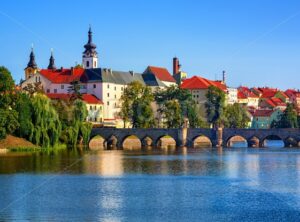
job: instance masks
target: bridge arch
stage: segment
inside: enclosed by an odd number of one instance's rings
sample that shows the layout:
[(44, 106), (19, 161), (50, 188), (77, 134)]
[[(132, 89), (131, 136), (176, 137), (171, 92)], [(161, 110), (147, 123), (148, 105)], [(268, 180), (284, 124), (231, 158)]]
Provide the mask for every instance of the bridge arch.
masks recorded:
[(155, 143), (156, 147), (156, 148), (161, 149), (176, 148), (177, 144), (175, 139), (172, 136), (168, 135), (163, 135), (161, 136), (157, 139)]
[(89, 149), (92, 150), (104, 150), (106, 148), (105, 143), (106, 143), (105, 138), (100, 135), (96, 135), (90, 139), (89, 144)]
[(192, 147), (195, 148), (205, 148), (212, 147), (212, 142), (210, 138), (204, 135), (199, 135), (195, 137), (192, 140)]
[[(284, 141), (284, 139), (276, 134), (272, 134), (265, 136), (261, 141), (260, 146), (264, 148), (269, 147), (276, 147), (280, 148), (279, 147), (283, 148), (285, 146)], [(277, 143), (278, 141), (278, 145)]]
[(240, 147), (248, 147), (248, 142), (246, 138), (240, 135), (236, 134), (237, 135), (234, 135), (228, 138), (226, 142), (226, 147), (232, 148), (236, 144)]
[(140, 150), (142, 147), (142, 143), (140, 139), (135, 135), (129, 135), (124, 137), (122, 141), (121, 146), (123, 150)]

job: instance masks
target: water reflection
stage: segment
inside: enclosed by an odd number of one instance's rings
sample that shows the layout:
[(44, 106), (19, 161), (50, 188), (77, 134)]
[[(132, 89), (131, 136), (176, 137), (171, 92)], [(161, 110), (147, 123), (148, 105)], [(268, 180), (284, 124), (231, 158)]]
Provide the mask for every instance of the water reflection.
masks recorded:
[[(300, 151), (296, 149), (221, 148), (215, 149), (207, 148), (195, 149), (182, 148), (177, 150), (151, 151), (105, 151), (93, 152), (78, 150), (66, 150), (55, 153), (11, 154), (0, 156), (0, 221), (15, 220), (47, 221), (51, 220), (58, 221), (67, 218), (71, 221), (179, 221), (207, 221), (213, 218), (217, 221), (241, 221), (272, 220), (272, 215), (276, 214), (277, 220), (285, 220), (296, 221), (300, 215)], [(9, 203), (14, 203), (8, 208)]]

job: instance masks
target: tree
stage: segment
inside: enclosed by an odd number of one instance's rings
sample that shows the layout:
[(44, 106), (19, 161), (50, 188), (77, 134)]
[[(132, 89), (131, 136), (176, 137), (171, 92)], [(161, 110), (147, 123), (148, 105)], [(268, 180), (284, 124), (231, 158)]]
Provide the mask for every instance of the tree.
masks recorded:
[(23, 93), (18, 93), (16, 97), (16, 100), (14, 108), (18, 113), (18, 120), (19, 126), (16, 131), (15, 134), (20, 137), (27, 139), (29, 139), (29, 137), (31, 133), (33, 128), (32, 119), (32, 115), (33, 109), (31, 99), (27, 94)]
[(30, 141), (34, 143), (43, 147), (47, 147), (54, 146), (58, 143), (61, 132), (61, 123), (58, 115), (55, 109), (52, 105), (49, 99), (44, 95), (40, 94), (36, 94), (32, 99), (32, 119), (33, 127), (32, 132), (29, 138)]
[(82, 95), (80, 91), (81, 87), (81, 85), (80, 81), (76, 80), (75, 80), (71, 82), (69, 87), (68, 89), (68, 93), (72, 95), (71, 98), (71, 100), (82, 99)]
[(6, 68), (2, 66), (0, 66), (0, 107), (5, 108), (9, 108), (7, 107), (11, 106), (12, 100), (13, 102), (12, 96), (15, 86), (14, 82), (11, 75), (10, 71)]
[(273, 121), (271, 127), (276, 128), (298, 128), (298, 124), (297, 113), (292, 104), (290, 103), (286, 105), (288, 106), (287, 107), (283, 114), (280, 117), (278, 121)]
[(225, 127), (230, 128), (246, 128), (248, 125), (248, 121), (249, 123), (250, 119), (248, 116), (246, 108), (240, 104), (236, 103), (235, 104), (226, 106), (225, 111), (225, 119), (224, 123)]
[(18, 118), (18, 114), (15, 110), (9, 109), (0, 108), (0, 139), (5, 139), (7, 134), (12, 134), (19, 126), (19, 124), (17, 120)]
[(162, 113), (165, 120), (165, 123), (168, 128), (179, 128), (182, 124), (181, 114), (181, 110), (180, 105), (178, 101), (174, 99), (173, 99), (165, 102), (164, 105), (159, 111)]
[[(185, 118), (188, 119), (191, 127), (204, 127), (204, 123), (201, 119), (198, 108), (189, 91), (173, 85), (169, 87), (165, 90), (157, 90), (155, 94), (155, 100), (159, 106), (159, 110), (158, 110), (165, 120), (167, 124), (167, 128), (171, 124), (174, 128), (174, 124), (178, 127), (182, 126)], [(180, 116), (171, 116), (170, 113), (176, 113), (179, 111)], [(177, 103), (179, 106), (178, 108)], [(167, 110), (172, 109), (174, 110)]]
[(141, 84), (140, 82), (134, 81), (129, 84), (124, 90), (120, 100), (122, 104), (121, 110), (119, 114), (123, 120), (125, 126), (127, 122), (131, 122), (133, 128), (148, 128), (153, 126), (154, 122), (154, 118), (153, 111), (151, 107), (151, 103), (153, 102), (154, 98), (150, 88)]
[(210, 86), (206, 95), (207, 101), (205, 104), (207, 117), (208, 122), (214, 125), (215, 126), (220, 125), (223, 123), (224, 119), (225, 96), (225, 93), (220, 89), (214, 86)]

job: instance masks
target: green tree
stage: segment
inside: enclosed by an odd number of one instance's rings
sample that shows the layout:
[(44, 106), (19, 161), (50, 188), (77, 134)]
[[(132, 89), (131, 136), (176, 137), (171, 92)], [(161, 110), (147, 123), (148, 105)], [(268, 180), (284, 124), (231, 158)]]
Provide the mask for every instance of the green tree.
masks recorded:
[(272, 123), (272, 127), (277, 128), (298, 128), (298, 124), (297, 113), (292, 104), (290, 103), (286, 105), (288, 106), (287, 107), (283, 114), (280, 117), (279, 121), (273, 121)]
[(13, 101), (12, 97), (14, 89), (15, 89), (15, 85), (12, 77), (10, 71), (6, 68), (2, 66), (0, 66), (0, 108), (7, 108), (11, 105)]
[(29, 94), (22, 93), (18, 93), (16, 97), (16, 100), (14, 108), (18, 113), (18, 120), (19, 126), (16, 131), (15, 134), (20, 137), (27, 139), (29, 139), (29, 137), (32, 132), (33, 127), (34, 127), (32, 123), (32, 115), (33, 109), (31, 99), (28, 95)]
[(181, 110), (180, 105), (178, 101), (174, 99), (173, 99), (165, 102), (164, 105), (159, 111), (162, 113), (165, 120), (165, 125), (166, 123), (167, 128), (178, 128), (182, 125)]
[(249, 116), (248, 116), (246, 108), (240, 104), (236, 103), (235, 104), (226, 106), (225, 111), (225, 119), (224, 123), (225, 127), (230, 128), (245, 128), (247, 127), (250, 120)]
[(207, 101), (205, 104), (207, 117), (208, 122), (214, 125), (215, 126), (223, 124), (224, 118), (225, 97), (225, 93), (220, 89), (214, 86), (210, 86), (206, 95)]
[(145, 128), (152, 127), (154, 122), (154, 118), (153, 111), (150, 104), (154, 101), (154, 98), (150, 88), (141, 84), (139, 81), (132, 82), (125, 88), (121, 97), (121, 101), (122, 105), (121, 110), (119, 114), (124, 122), (124, 127), (126, 124), (126, 122), (131, 122), (134, 129), (135, 128)]
[(29, 140), (38, 145), (45, 147), (55, 146), (59, 142), (59, 138), (61, 133), (61, 123), (58, 115), (55, 109), (52, 105), (49, 99), (44, 95), (40, 94), (36, 94), (32, 99), (32, 105), (33, 109), (32, 116), (32, 122), (34, 127), (30, 136)]
[(77, 99), (82, 99), (82, 95), (80, 91), (81, 87), (81, 82), (79, 80), (75, 80), (71, 82), (69, 87), (68, 89), (68, 93), (72, 95), (70, 99), (74, 101)]
[(19, 124), (17, 120), (18, 118), (18, 113), (14, 110), (10, 109), (6, 109), (0, 108), (0, 139), (5, 139), (7, 134), (12, 134), (19, 126)]

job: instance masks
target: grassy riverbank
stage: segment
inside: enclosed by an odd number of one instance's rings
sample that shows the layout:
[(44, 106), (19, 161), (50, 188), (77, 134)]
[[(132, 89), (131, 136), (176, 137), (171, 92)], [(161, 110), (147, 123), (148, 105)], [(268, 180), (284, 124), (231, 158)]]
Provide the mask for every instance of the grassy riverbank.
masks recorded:
[(5, 138), (7, 139), (0, 140), (0, 153), (6, 153), (7, 151), (14, 152), (25, 152), (44, 151), (49, 151), (65, 149), (67, 148), (67, 145), (63, 144), (60, 144), (54, 147), (49, 148), (43, 148), (39, 146), (37, 146), (30, 142), (22, 138), (17, 137), (10, 135), (9, 135)]

